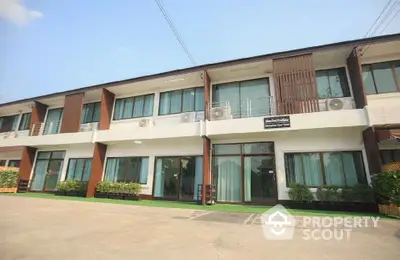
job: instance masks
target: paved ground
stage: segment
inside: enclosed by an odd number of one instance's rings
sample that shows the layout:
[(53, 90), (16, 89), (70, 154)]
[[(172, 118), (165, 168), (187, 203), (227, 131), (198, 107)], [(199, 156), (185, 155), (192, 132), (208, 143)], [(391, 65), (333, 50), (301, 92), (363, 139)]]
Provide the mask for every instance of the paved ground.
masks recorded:
[(262, 228), (256, 220), (258, 216), (249, 214), (185, 210), (70, 201), (52, 200), (22, 197), (0, 196), (0, 260), (17, 259), (49, 259), (53, 260), (76, 259), (130, 259), (164, 259), (182, 260), (207, 259), (238, 259), (242, 260), (261, 259), (320, 259), (386, 259), (400, 259), (400, 221), (380, 220), (378, 228), (365, 228), (352, 231), (350, 241), (306, 241), (301, 239), (303, 228), (295, 228), (295, 239), (288, 241), (268, 241), (263, 237)]

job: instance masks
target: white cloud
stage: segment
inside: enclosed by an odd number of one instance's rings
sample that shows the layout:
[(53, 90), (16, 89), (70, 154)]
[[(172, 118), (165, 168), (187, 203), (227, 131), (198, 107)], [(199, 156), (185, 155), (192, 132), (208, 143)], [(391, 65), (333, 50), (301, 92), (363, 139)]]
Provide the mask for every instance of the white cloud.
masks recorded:
[(43, 17), (43, 15), (41, 12), (34, 10), (30, 10), (19, 1), (21, 0), (0, 0), (0, 18), (21, 26), (27, 24), (29, 21)]

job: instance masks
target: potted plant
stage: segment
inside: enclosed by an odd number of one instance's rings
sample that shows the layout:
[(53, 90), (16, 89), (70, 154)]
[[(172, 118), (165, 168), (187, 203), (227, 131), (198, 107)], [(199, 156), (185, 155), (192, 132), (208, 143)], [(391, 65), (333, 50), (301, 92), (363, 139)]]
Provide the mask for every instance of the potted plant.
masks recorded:
[(17, 188), (18, 174), (19, 176), (18, 170), (7, 168), (2, 168), (4, 169), (0, 170), (0, 192), (8, 192), (13, 193), (17, 192)]
[(138, 200), (140, 199), (139, 195), (141, 190), (141, 185), (138, 183), (127, 183), (126, 186), (126, 192), (124, 196), (124, 199), (127, 200)]
[(339, 187), (335, 186), (331, 185), (333, 186), (318, 187), (316, 192), (316, 196), (319, 201), (319, 203), (315, 203), (318, 205), (317, 209), (330, 210), (341, 210), (340, 200), (340, 196)]
[(110, 187), (110, 192), (108, 196), (111, 199), (124, 199), (124, 182), (111, 182)]
[(400, 217), (400, 171), (394, 171), (392, 172), (385, 172), (378, 174), (372, 176), (372, 184), (378, 201), (378, 205), (380, 213), (393, 216)]
[(79, 187), (78, 196), (81, 197), (86, 197), (87, 192), (88, 182), (86, 181), (82, 181), (80, 182), (79, 183)]
[(110, 191), (111, 182), (107, 181), (101, 181), (96, 185), (96, 189), (95, 196), (97, 198), (108, 198)]
[(61, 182), (57, 183), (56, 188), (56, 190), (54, 192), (55, 195), (60, 196), (65, 196), (66, 194), (67, 187), (67, 183), (63, 181), (64, 182)]
[(349, 186), (343, 187), (340, 195), (343, 202), (343, 209), (347, 211), (359, 211), (363, 212), (365, 211), (372, 212), (376, 212), (377, 208), (374, 202), (375, 200), (373, 188), (368, 185), (364, 184), (357, 184), (359, 185)]
[(288, 193), (289, 197), (291, 200), (289, 203), (289, 207), (291, 208), (306, 209), (312, 209), (312, 202), (314, 198), (313, 194), (310, 190), (306, 185), (293, 183), (291, 185), (290, 183), (290, 188)]

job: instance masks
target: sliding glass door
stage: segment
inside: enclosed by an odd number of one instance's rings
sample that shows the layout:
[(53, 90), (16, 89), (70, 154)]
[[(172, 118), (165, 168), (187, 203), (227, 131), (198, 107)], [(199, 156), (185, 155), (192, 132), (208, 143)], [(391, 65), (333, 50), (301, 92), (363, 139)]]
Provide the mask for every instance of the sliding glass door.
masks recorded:
[(47, 114), (46, 121), (43, 132), (43, 135), (56, 134), (60, 131), (59, 130), (61, 124), (61, 120), (62, 116), (63, 108), (56, 108), (58, 109), (53, 109), (49, 110)]
[(222, 202), (229, 202), (236, 203), (247, 202), (252, 203), (275, 204), (277, 199), (275, 174), (274, 149), (272, 142), (264, 143), (228, 144), (213, 145), (213, 182), (216, 187), (216, 193), (217, 201)]
[(202, 183), (202, 156), (185, 156), (183, 157), (162, 157), (156, 158), (156, 164), (154, 186), (154, 197), (172, 200), (180, 200), (189, 201), (197, 199), (197, 186)]
[(58, 183), (61, 173), (63, 165), (65, 151), (55, 151), (53, 152), (38, 152), (30, 190), (35, 191), (51, 191), (55, 190), (56, 184)]

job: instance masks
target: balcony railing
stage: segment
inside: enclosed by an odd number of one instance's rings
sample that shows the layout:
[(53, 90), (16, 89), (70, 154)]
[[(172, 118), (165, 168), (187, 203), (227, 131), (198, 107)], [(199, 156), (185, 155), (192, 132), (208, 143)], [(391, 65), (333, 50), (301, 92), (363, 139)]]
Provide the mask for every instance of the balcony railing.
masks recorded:
[(98, 122), (95, 122), (91, 123), (81, 124), (79, 132), (80, 130), (80, 132), (84, 132), (97, 131), (98, 130), (99, 124)]
[(274, 104), (272, 95), (268, 97), (256, 98), (251, 99), (249, 98), (243, 99), (236, 101), (230, 101), (215, 102), (211, 103), (209, 108), (210, 112), (210, 121), (219, 120), (223, 120), (241, 118), (257, 117), (273, 115), (274, 113), (273, 104)]
[(29, 134), (30, 136), (47, 135), (58, 134), (60, 130), (61, 121), (50, 121), (52, 122), (47, 122), (35, 124), (33, 124)]

